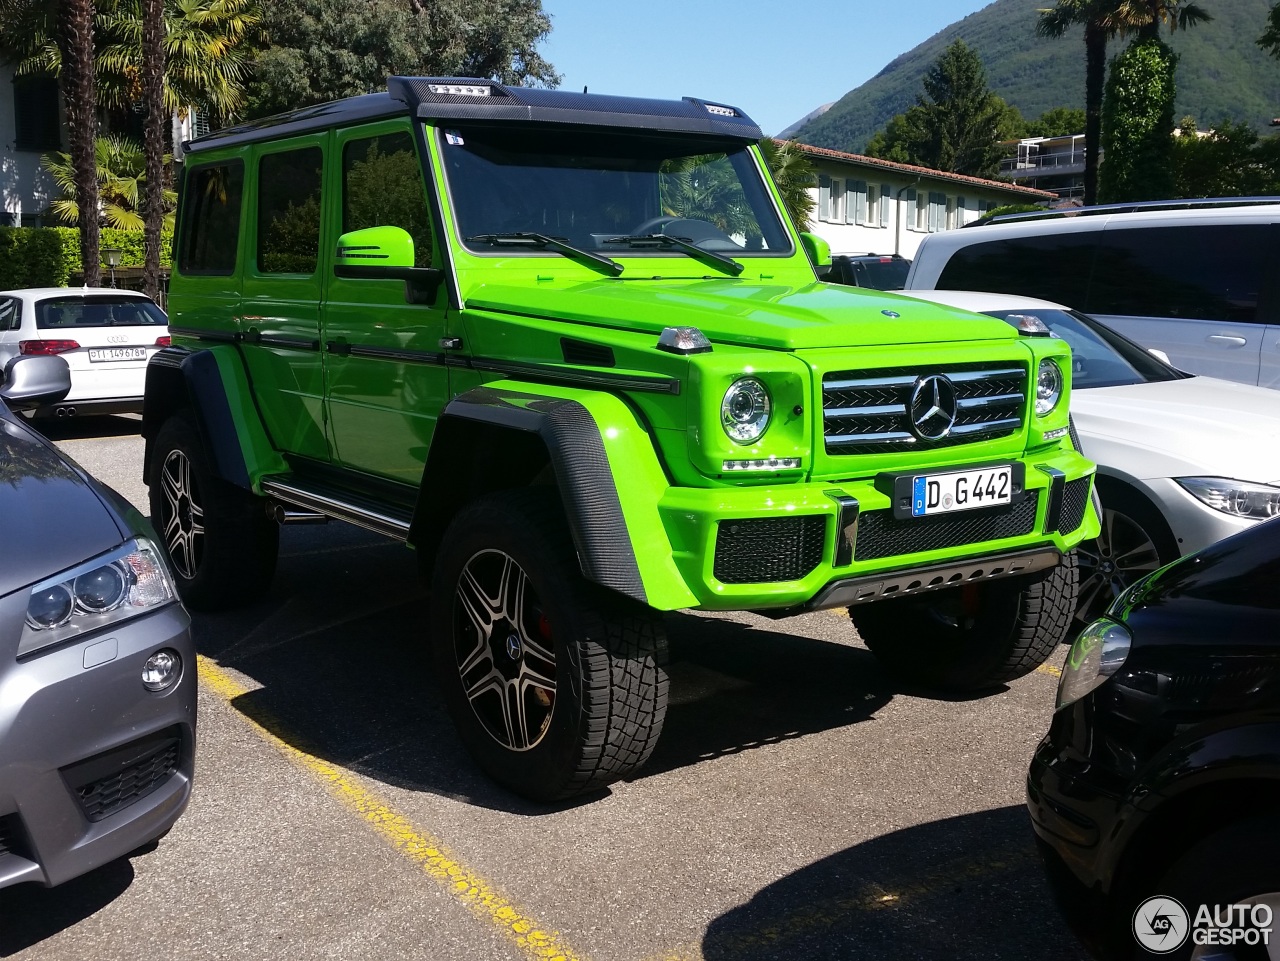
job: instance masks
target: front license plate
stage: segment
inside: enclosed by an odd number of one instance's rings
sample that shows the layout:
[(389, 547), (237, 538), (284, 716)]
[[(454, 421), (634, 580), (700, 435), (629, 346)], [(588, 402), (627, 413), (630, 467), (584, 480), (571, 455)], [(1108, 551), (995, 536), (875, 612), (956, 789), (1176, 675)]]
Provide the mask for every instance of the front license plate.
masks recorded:
[(1010, 504), (1013, 485), (1011, 466), (1006, 465), (959, 472), (916, 476), (912, 480), (912, 516), (924, 516)]
[(146, 360), (146, 347), (113, 347), (111, 348), (90, 348), (88, 352), (90, 362), (111, 362), (141, 360)]

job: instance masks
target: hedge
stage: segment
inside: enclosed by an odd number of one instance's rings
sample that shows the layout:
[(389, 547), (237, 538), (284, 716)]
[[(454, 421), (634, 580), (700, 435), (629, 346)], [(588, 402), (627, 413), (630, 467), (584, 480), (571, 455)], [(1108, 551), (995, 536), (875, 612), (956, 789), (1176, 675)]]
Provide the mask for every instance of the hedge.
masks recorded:
[[(79, 234), (76, 228), (63, 227), (29, 228), (0, 227), (0, 289), (18, 289), (30, 287), (53, 287), (66, 286), (70, 277), (81, 270)], [(100, 233), (100, 248), (117, 248), (122, 251), (120, 267), (144, 267), (144, 232), (140, 230), (124, 230), (104, 227)], [(172, 233), (164, 231), (161, 238), (161, 267), (167, 270), (171, 264)]]

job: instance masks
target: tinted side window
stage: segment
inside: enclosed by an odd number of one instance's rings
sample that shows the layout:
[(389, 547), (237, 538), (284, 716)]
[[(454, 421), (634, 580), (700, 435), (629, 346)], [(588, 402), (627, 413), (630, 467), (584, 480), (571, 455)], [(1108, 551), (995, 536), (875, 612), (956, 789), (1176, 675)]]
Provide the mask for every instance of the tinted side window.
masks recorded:
[(409, 133), (397, 133), (347, 142), (343, 152), (343, 232), (378, 226), (398, 226), (406, 230), (414, 240), (416, 266), (429, 266), (431, 262), (431, 230), (420, 166)]
[[(1100, 232), (1085, 233), (1027, 237), (972, 244), (957, 250), (943, 270), (936, 285), (940, 289), (975, 290), (1013, 294), (1049, 300), (1081, 309)], [(978, 233), (985, 228), (971, 228)]]
[(1264, 278), (1264, 258), (1272, 257), (1269, 246), (1270, 226), (1261, 224), (1110, 229), (1101, 234), (1098, 262), (1085, 311), (1090, 313), (1253, 322), (1258, 319), (1258, 294)]
[(179, 250), (179, 268), (182, 273), (227, 275), (235, 272), (244, 177), (243, 165), (236, 161), (197, 168), (187, 172), (183, 186), (183, 227)]
[(21, 302), (12, 298), (0, 298), (0, 331), (19, 329), (22, 317)]
[(311, 274), (316, 270), (319, 248), (322, 151), (319, 146), (265, 155), (260, 159), (258, 174), (258, 270), (265, 273), (288, 273)]

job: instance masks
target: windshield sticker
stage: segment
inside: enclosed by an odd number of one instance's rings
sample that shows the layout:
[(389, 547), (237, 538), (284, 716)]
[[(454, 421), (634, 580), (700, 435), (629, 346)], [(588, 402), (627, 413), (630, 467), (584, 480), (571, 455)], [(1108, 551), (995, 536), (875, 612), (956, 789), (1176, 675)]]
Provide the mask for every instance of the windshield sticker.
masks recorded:
[(445, 138), (447, 144), (455, 146), (464, 146), (464, 140), (460, 133), (456, 131), (445, 131)]

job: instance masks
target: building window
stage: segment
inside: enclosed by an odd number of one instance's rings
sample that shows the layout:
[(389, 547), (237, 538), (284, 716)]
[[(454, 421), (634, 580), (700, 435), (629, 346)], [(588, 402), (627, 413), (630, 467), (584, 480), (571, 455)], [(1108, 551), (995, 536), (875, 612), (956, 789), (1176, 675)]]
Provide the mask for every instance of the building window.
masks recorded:
[(845, 186), (842, 179), (833, 179), (831, 183), (830, 210), (829, 220), (833, 223), (840, 223), (845, 222)]
[(927, 229), (930, 233), (946, 229), (946, 220), (948, 200), (945, 194), (940, 192), (930, 192), (928, 196)]
[(15, 125), (14, 144), (17, 150), (32, 151), (61, 150), (61, 126), (59, 114), (59, 93), (56, 79), (44, 76), (14, 77), (13, 85), (14, 121)]
[(869, 226), (881, 226), (881, 189), (879, 185), (871, 184), (866, 186), (866, 210), (864, 222)]
[(924, 231), (929, 230), (930, 220), (930, 194), (926, 192), (916, 192), (915, 201), (916, 199), (913, 230)]

